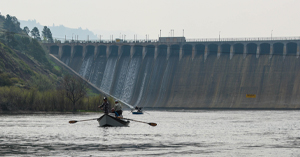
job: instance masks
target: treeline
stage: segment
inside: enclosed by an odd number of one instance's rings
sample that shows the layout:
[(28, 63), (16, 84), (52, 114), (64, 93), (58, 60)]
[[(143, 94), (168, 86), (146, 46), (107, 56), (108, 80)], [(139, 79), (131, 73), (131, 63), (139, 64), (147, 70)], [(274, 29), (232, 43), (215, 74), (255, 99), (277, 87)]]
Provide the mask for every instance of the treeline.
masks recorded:
[[(24, 27), (23, 31), (20, 27), (20, 23), (19, 23), (17, 18), (8, 14), (6, 17), (0, 15), (0, 24), (2, 20), (3, 26), (0, 25), (0, 28), (3, 28), (1, 32), (0, 33), (0, 41), (10, 48), (6, 48), (3, 44), (2, 47), (3, 47), (9, 51), (12, 51), (8, 49), (11, 48), (19, 51), (27, 55), (34, 57), (34, 59), (38, 61), (43, 65), (45, 69), (49, 69), (52, 72), (58, 75), (60, 75), (56, 69), (50, 63), (46, 52), (39, 42), (40, 41), (40, 37), (38, 28), (33, 28), (31, 32), (32, 38), (28, 35), (29, 31), (28, 27)], [(42, 32), (44, 41), (54, 42), (53, 41), (51, 30), (45, 26)]]
[[(40, 41), (42, 40), (44, 42), (53, 43), (54, 41), (53, 39), (51, 30), (46, 26), (45, 25), (42, 31), (42, 36), (41, 38), (40, 31), (37, 27), (34, 27), (31, 31), (26, 25), (22, 30), (20, 27), (20, 23), (16, 17), (14, 16), (10, 16), (8, 13), (5, 17), (1, 15), (0, 16), (0, 20), (4, 21), (3, 22), (3, 26), (1, 27), (0, 28), (3, 28), (2, 30), (2, 34), (4, 33), (7, 35), (21, 34), (22, 35), (31, 35), (32, 38), (37, 40)], [(1, 29), (0, 30), (1, 32)]]
[[(0, 87), (0, 106), (3, 111), (46, 111), (69, 112), (73, 112), (73, 105), (71, 101), (67, 98), (64, 90), (56, 90), (40, 91), (36, 89), (25, 89), (13, 86), (7, 86), (3, 87)], [(93, 96), (86, 96), (79, 100), (76, 105), (76, 111), (100, 111), (100, 109), (96, 107), (103, 102), (103, 95), (97, 95)], [(109, 99), (112, 104), (113, 100)]]
[[(96, 107), (103, 103), (104, 94), (97, 94), (93, 93), (87, 88), (87, 84), (81, 79), (77, 77), (69, 75), (65, 75), (64, 77), (59, 79), (57, 85), (55, 84), (49, 79), (42, 75), (38, 75), (30, 82), (30, 86), (19, 86), (15, 83), (18, 82), (17, 78), (11, 79), (6, 74), (2, 73), (0, 75), (0, 111), (47, 111), (66, 112), (89, 111), (101, 111)], [(110, 104), (114, 104), (114, 100), (112, 98), (108, 97)]]

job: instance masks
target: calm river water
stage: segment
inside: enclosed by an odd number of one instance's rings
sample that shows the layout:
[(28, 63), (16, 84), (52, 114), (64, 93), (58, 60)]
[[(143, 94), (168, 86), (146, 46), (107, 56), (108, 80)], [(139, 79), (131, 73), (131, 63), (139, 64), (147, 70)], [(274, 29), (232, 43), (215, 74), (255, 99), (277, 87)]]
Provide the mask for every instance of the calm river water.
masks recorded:
[(239, 156), (300, 156), (300, 111), (201, 111), (148, 111), (149, 114), (139, 115), (131, 115), (128, 111), (124, 111), (124, 117), (147, 122), (154, 122), (158, 124), (155, 128), (147, 124), (135, 122), (131, 122), (129, 127), (114, 127), (106, 128), (98, 127), (98, 123), (96, 120), (69, 124), (68, 120), (81, 120), (100, 117), (100, 113), (77, 114), (46, 114), (0, 115), (0, 156)]

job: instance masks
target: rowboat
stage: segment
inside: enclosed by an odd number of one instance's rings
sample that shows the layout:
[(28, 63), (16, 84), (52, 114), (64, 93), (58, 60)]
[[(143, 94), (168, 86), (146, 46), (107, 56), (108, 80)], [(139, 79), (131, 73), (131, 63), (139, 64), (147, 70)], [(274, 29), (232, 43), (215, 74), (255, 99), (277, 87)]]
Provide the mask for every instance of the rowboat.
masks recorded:
[(132, 114), (143, 114), (142, 107), (139, 107), (137, 106), (131, 110)]
[(132, 114), (143, 114), (143, 111), (134, 111), (136, 112), (132, 112)]
[(119, 118), (114, 117), (113, 115), (105, 114), (103, 115), (99, 118), (97, 120), (101, 128), (102, 127), (117, 127), (128, 126), (130, 122), (131, 121), (121, 119)]

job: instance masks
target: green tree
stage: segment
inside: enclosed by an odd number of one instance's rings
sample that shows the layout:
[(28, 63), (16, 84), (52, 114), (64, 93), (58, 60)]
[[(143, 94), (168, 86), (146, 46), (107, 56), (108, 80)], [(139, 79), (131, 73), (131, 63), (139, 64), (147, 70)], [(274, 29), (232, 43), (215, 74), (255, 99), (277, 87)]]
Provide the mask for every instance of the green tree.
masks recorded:
[(49, 41), (47, 42), (53, 43), (53, 40), (51, 30), (48, 28), (46, 27), (48, 26), (44, 26), (42, 33), (43, 39), (45, 41)]
[(34, 27), (31, 31), (31, 35), (34, 39), (41, 40), (39, 31), (37, 27)]
[(33, 56), (35, 59), (43, 63), (48, 61), (47, 60), (45, 53), (46, 54), (42, 47), (41, 46), (36, 39), (33, 39), (28, 46), (29, 52), (28, 50), (29, 55)]
[(10, 32), (14, 32), (17, 33), (22, 31), (20, 27), (20, 23), (16, 17), (14, 16), (10, 16), (8, 13), (7, 15), (3, 25), (5, 27), (3, 28)]
[(48, 39), (50, 43), (53, 43), (54, 42), (53, 39), (51, 30), (48, 28)]
[(48, 33), (47, 30), (48, 30), (47, 26), (44, 26), (42, 33), (43, 39), (45, 41), (46, 41), (48, 37)]
[(14, 48), (18, 45), (18, 43), (15, 38), (14, 35), (15, 33), (14, 32), (6, 31), (5, 34), (6, 41), (7, 45), (8, 45)]
[(29, 28), (28, 28), (26, 25), (23, 29), (24, 32), (28, 35), (30, 32)]
[(6, 73), (0, 73), (0, 86), (11, 86), (12, 84), (12, 82), (11, 82), (8, 74)]
[(81, 79), (77, 77), (73, 77), (70, 75), (65, 75), (63, 79), (62, 87), (65, 92), (65, 94), (66, 98), (70, 100), (72, 102), (73, 106), (73, 110), (75, 113), (76, 109), (76, 103), (80, 100), (86, 95), (87, 91), (87, 86), (86, 82)]

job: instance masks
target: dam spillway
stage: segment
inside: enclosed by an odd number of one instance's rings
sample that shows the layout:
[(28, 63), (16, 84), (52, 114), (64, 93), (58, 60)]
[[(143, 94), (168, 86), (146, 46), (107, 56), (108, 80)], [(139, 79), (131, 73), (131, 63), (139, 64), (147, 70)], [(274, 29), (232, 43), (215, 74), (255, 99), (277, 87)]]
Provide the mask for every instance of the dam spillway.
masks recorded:
[[(182, 108), (249, 109), (296, 109), (300, 108), (299, 102), (300, 82), (299, 40), (289, 40), (285, 41), (255, 41), (241, 42), (237, 41), (233, 42), (191, 42), (169, 43), (165, 42), (147, 43), (101, 43), (95, 44), (91, 43), (79, 44), (56, 44), (48, 45), (51, 54), (55, 54), (66, 64), (70, 67), (102, 90), (134, 106), (136, 105), (145, 107)], [(256, 95), (256, 98), (247, 98), (246, 94)]]

